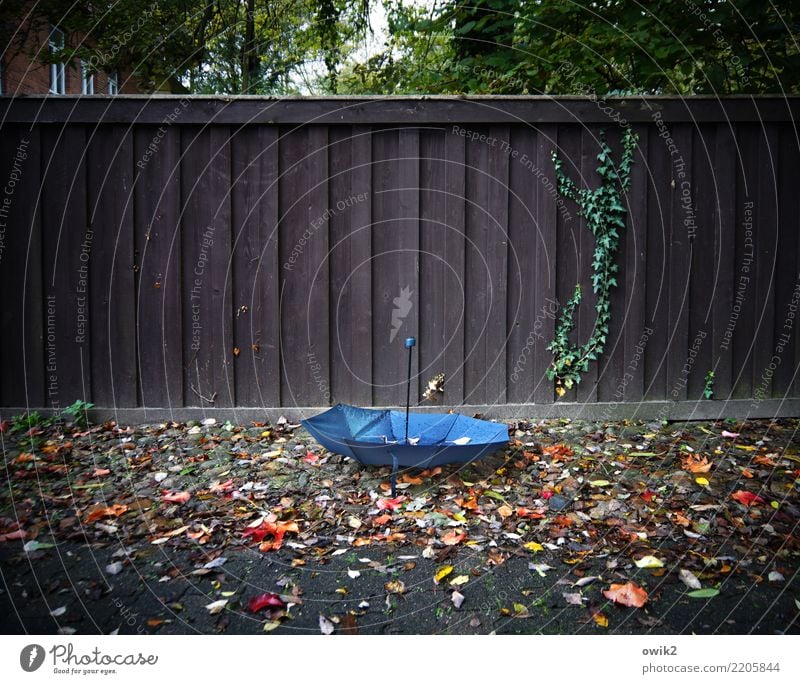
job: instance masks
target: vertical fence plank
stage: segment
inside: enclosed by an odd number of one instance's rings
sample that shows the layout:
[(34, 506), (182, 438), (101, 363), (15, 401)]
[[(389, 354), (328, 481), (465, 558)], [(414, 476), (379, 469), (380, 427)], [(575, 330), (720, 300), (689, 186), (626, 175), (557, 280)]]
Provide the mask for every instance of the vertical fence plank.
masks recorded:
[(94, 403), (100, 406), (132, 407), (137, 405), (136, 334), (133, 214), (133, 177), (134, 167), (132, 134), (128, 127), (120, 125), (102, 125), (90, 131), (91, 138), (88, 150), (88, 198), (89, 224), (93, 233), (91, 256), (89, 263), (92, 283), (91, 292), (92, 393)]
[(227, 127), (212, 125), (201, 128), (183, 127), (181, 173), (182, 216), (181, 221), (183, 286), (182, 313), (185, 333), (183, 342), (184, 370), (184, 396), (190, 405), (224, 407), (233, 406), (233, 378), (232, 313), (230, 277), (231, 218), (230, 209), (230, 156)]
[(715, 186), (713, 172), (713, 155), (716, 148), (715, 142), (716, 126), (703, 124), (697, 129), (693, 148), (692, 175), (692, 198), (694, 219), (689, 300), (689, 329), (692, 335), (706, 335), (693, 358), (692, 371), (688, 378), (687, 397), (693, 400), (702, 400), (706, 381), (706, 374), (713, 369), (713, 329), (712, 308), (718, 283), (717, 279), (719, 274), (715, 269), (714, 246)]
[[(800, 372), (796, 372), (800, 364), (800, 324), (798, 320), (800, 312), (791, 309), (793, 296), (796, 307), (800, 284), (800, 264), (798, 251), (800, 247), (800, 195), (797, 191), (794, 179), (800, 166), (800, 149), (795, 128), (789, 124), (781, 124), (777, 131), (778, 153), (778, 180), (776, 188), (778, 199), (778, 242), (775, 289), (775, 311), (774, 336), (776, 349), (780, 343), (783, 348), (781, 366), (793, 371), (777, 373), (773, 380), (773, 396), (780, 399), (792, 395), (792, 373), (796, 373), (796, 379), (800, 381)], [(790, 313), (794, 313), (794, 319), (788, 318)]]
[(458, 405), (464, 402), (464, 382), (466, 291), (465, 278), (466, 226), (465, 222), (466, 200), (465, 184), (466, 180), (465, 139), (451, 132), (444, 139), (444, 204), (446, 228), (444, 259), (449, 272), (458, 283), (457, 289), (444, 291), (444, 328), (449, 336), (444, 353), (444, 366), (445, 380), (443, 402), (448, 405)]
[(372, 221), (371, 152), (371, 128), (363, 126), (332, 128), (329, 155), (331, 203), (336, 210), (331, 219), (330, 264), (331, 370), (333, 401), (369, 406), (372, 401), (371, 275), (372, 271), (371, 246)]
[(231, 203), (233, 242), (231, 256), (232, 266), (233, 344), (239, 351), (233, 358), (237, 406), (280, 406), (279, 307), (278, 288), (280, 268), (278, 242), (278, 130), (271, 126), (248, 126), (237, 130), (231, 141), (232, 171)]
[(331, 210), (328, 203), (327, 172), (328, 168), (327, 129), (319, 126), (307, 126), (282, 132), (280, 149), (281, 165), (279, 186), (281, 262), (291, 264), (292, 270), (281, 269), (281, 326), (282, 396), (285, 406), (313, 406), (328, 403), (330, 380), (328, 314), (328, 239)]
[(756, 326), (754, 330), (754, 397), (758, 400), (771, 397), (774, 374), (778, 369), (776, 355), (774, 335), (775, 303), (775, 290), (778, 232), (778, 202), (777, 189), (778, 139), (775, 127), (766, 128), (762, 124), (758, 133), (758, 162), (757, 195), (759, 208), (755, 233), (756, 252), (755, 267), (756, 278), (754, 294), (756, 301)]
[(737, 167), (737, 208), (735, 237), (736, 249), (736, 261), (740, 272), (746, 279), (734, 295), (741, 302), (739, 316), (733, 341), (733, 386), (732, 397), (736, 399), (752, 398), (754, 369), (754, 333), (757, 319), (756, 296), (756, 270), (755, 237), (759, 221), (758, 186), (758, 129), (752, 124), (736, 124)]
[(667, 399), (667, 352), (670, 330), (667, 323), (669, 308), (669, 246), (670, 224), (672, 220), (671, 185), (672, 178), (671, 157), (665, 139), (656, 134), (648, 140), (648, 162), (649, 182), (648, 187), (647, 252), (647, 268), (645, 292), (646, 304), (646, 323), (653, 331), (645, 353), (645, 379), (644, 400), (649, 401)]
[[(409, 336), (417, 336), (419, 300), (418, 265), (419, 231), (419, 138), (417, 129), (386, 129), (377, 131), (373, 137), (374, 162), (373, 171), (374, 203), (373, 244), (373, 353), (374, 402), (378, 405), (400, 405), (405, 403), (406, 355), (402, 341)], [(419, 396), (417, 372), (418, 349), (413, 353), (412, 382), (412, 399)]]
[[(568, 209), (577, 229), (579, 257), (577, 283), (581, 285), (582, 297), (581, 303), (576, 313), (577, 321), (574, 339), (584, 344), (593, 333), (597, 317), (596, 306), (597, 298), (592, 288), (592, 264), (596, 241), (584, 217), (578, 215), (578, 205), (569, 200)], [(601, 127), (588, 125), (581, 127), (579, 136), (581, 148), (579, 166), (579, 187), (594, 190), (598, 187), (601, 180), (596, 171)], [(589, 403), (597, 401), (599, 369), (603, 359), (590, 362), (587, 372), (583, 374), (575, 393), (576, 400), (582, 403)], [(567, 291), (559, 302), (561, 309), (574, 291), (574, 283), (573, 289)]]
[[(616, 275), (617, 287), (612, 288), (610, 297), (611, 317), (603, 357), (600, 361), (598, 373), (598, 401), (612, 402), (618, 387), (623, 378), (625, 363), (625, 332), (624, 325), (626, 302), (626, 282), (631, 275), (625, 267), (625, 257), (627, 246), (629, 222), (626, 222), (626, 227), (620, 231), (620, 240), (615, 261), (618, 267)], [(607, 129), (606, 135), (615, 163), (619, 163), (622, 154), (621, 131), (618, 127)]]
[(370, 384), (372, 368), (372, 355), (370, 315), (371, 283), (370, 235), (371, 229), (370, 164), (371, 158), (370, 129), (362, 127), (337, 126), (331, 129), (328, 162), (330, 169), (330, 201), (333, 211), (330, 221), (330, 278), (331, 362), (331, 389), (333, 401), (354, 404), (369, 404), (372, 400), (372, 390)]
[(49, 319), (42, 292), (41, 183), (42, 149), (40, 143), (40, 128), (4, 124), (0, 129), (0, 189), (3, 194), (0, 204), (0, 229), (2, 236), (0, 255), (0, 289), (4, 294), (4, 302), (0, 310), (0, 321), (4, 333), (0, 338), (0, 406), (15, 407), (43, 407), (45, 403), (45, 384), (48, 379), (45, 330)]
[(696, 206), (696, 199), (692, 194), (692, 125), (680, 123), (673, 126), (672, 131), (679, 157), (672, 159), (671, 191), (671, 220), (669, 226), (669, 265), (668, 288), (669, 306), (668, 323), (669, 339), (667, 351), (667, 399), (671, 401), (686, 400), (688, 376), (685, 372), (690, 344), (694, 344), (696, 331), (689, 331), (690, 289), (690, 276), (693, 240), (685, 222), (689, 219)]
[[(180, 129), (172, 126), (162, 134), (156, 126), (142, 126), (134, 131), (134, 157), (138, 166), (135, 171), (134, 215), (135, 252), (137, 266), (136, 299), (139, 400), (144, 407), (179, 407), (184, 405), (182, 338), (180, 255), (181, 248), (180, 225)], [(187, 404), (195, 403), (186, 396)]]
[[(86, 191), (85, 130), (82, 126), (68, 124), (63, 126), (48, 126), (43, 133), (44, 166), (43, 177), (42, 214), (44, 258), (44, 282), (45, 308), (56, 312), (56, 320), (53, 350), (56, 354), (53, 360), (55, 382), (48, 382), (48, 405), (54, 408), (63, 408), (78, 399), (91, 401), (90, 366), (91, 362), (90, 293), (91, 286), (88, 263), (80, 255), (90, 250), (91, 238), (87, 234)], [(48, 330), (48, 354), (50, 350), (50, 334)]]
[(536, 342), (540, 337), (544, 316), (553, 315), (554, 304), (538, 300), (535, 294), (535, 269), (531, 267), (535, 262), (536, 244), (540, 239), (541, 225), (537, 222), (536, 207), (536, 196), (539, 179), (537, 173), (536, 132), (528, 126), (513, 126), (511, 133), (511, 146), (513, 151), (509, 169), (510, 202), (509, 206), (508, 273), (507, 293), (508, 297), (507, 320), (508, 334), (507, 369), (508, 386), (507, 401), (515, 403), (532, 403), (535, 383), (533, 355)]
[[(424, 389), (425, 381), (444, 370), (445, 351), (451, 336), (446, 327), (446, 293), (462, 292), (461, 284), (445, 260), (446, 243), (448, 236), (446, 194), (447, 163), (445, 159), (445, 139), (452, 134), (449, 129), (420, 130), (420, 264), (419, 293), (420, 311), (419, 332), (420, 340), (419, 355), (420, 363), (419, 376)], [(442, 396), (436, 395), (432, 400), (439, 401)]]
[[(556, 280), (558, 272), (558, 262), (556, 250), (556, 225), (557, 203), (556, 184), (551, 157), (551, 153), (558, 145), (557, 126), (548, 124), (538, 127), (536, 158), (536, 164), (541, 175), (537, 184), (537, 220), (540, 230), (536, 246), (535, 262), (536, 278), (536, 301), (543, 303), (556, 298)], [(554, 399), (554, 383), (546, 378), (546, 371), (552, 361), (552, 353), (545, 348), (554, 337), (554, 318), (545, 317), (540, 330), (542, 337), (536, 340), (534, 352), (534, 403), (552, 403)]]
[(739, 285), (741, 276), (739, 264), (736, 260), (735, 234), (739, 227), (736, 220), (738, 196), (736, 190), (736, 153), (734, 133), (731, 124), (717, 124), (712, 174), (714, 186), (715, 258), (714, 268), (719, 273), (713, 300), (713, 351), (712, 362), (715, 374), (714, 389), (714, 399), (725, 400), (730, 398), (733, 385), (732, 350), (731, 341), (735, 322), (733, 318), (734, 292)]

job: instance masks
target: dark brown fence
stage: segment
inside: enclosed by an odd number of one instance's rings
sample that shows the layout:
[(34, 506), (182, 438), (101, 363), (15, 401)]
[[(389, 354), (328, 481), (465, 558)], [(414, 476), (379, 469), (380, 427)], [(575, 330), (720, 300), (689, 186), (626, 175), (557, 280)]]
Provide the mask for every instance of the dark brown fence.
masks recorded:
[[(440, 405), (492, 407), (496, 414), (681, 416), (798, 414), (800, 335), (796, 321), (800, 296), (800, 140), (796, 126), (800, 100), (775, 98), (654, 98), (617, 100), (512, 98), (264, 99), (99, 97), (0, 99), (0, 283), (3, 288), (0, 405), (7, 407), (63, 407), (79, 397), (107, 409), (155, 408), (154, 415), (200, 406), (206, 414), (232, 407), (321, 407), (337, 401), (392, 406), (404, 402), (405, 336), (419, 337), (411, 395), (420, 399), (428, 379), (441, 372), (447, 376)], [(557, 196), (550, 154), (555, 149), (576, 181), (593, 189), (600, 131), (618, 152), (622, 121), (631, 124), (640, 139), (627, 200), (629, 213), (618, 256), (619, 269), (607, 349), (576, 390), (554, 403), (553, 383), (545, 378), (555, 317), (578, 281), (585, 287), (575, 334), (585, 341), (596, 321), (589, 279), (594, 241), (572, 203)], [(713, 371), (713, 400), (702, 399), (708, 372)]]

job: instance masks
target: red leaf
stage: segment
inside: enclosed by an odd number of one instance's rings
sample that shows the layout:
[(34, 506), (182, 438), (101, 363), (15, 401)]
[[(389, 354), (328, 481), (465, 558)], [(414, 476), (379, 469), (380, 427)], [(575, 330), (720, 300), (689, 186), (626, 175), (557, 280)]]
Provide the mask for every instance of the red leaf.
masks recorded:
[(731, 498), (748, 507), (755, 503), (758, 504), (765, 503), (765, 500), (760, 496), (745, 490), (739, 490), (732, 494), (731, 493)]
[(169, 492), (162, 494), (162, 501), (173, 503), (186, 503), (191, 497), (191, 493), (183, 491), (185, 492)]
[(648, 594), (644, 589), (632, 582), (628, 582), (625, 584), (612, 584), (608, 590), (604, 590), (603, 594), (607, 599), (625, 606), (640, 608), (644, 606), (648, 598)]
[(641, 498), (647, 502), (650, 503), (653, 499), (655, 495), (655, 493), (648, 489), (646, 491), (641, 494)]
[(0, 421), (0, 433), (6, 434), (5, 433), (7, 432), (8, 428), (8, 420), (2, 420), (4, 421)]
[(318, 455), (313, 453), (313, 452), (308, 451), (306, 455), (302, 460), (308, 463), (315, 463), (320, 460)]
[(222, 483), (213, 483), (209, 488), (210, 493), (222, 493), (231, 491), (233, 488), (233, 479), (229, 479)]
[(466, 534), (457, 532), (456, 530), (452, 530), (444, 535), (441, 539), (444, 544), (450, 546), (456, 545), (466, 538)]
[(548, 500), (552, 497), (554, 493), (551, 491), (543, 491), (541, 495), (543, 499)]
[(376, 505), (379, 510), (397, 510), (402, 505), (403, 497), (398, 497), (393, 499), (379, 499)]
[(277, 594), (269, 593), (265, 593), (250, 598), (248, 602), (248, 609), (252, 612), (256, 613), (266, 608), (285, 608), (286, 605)]

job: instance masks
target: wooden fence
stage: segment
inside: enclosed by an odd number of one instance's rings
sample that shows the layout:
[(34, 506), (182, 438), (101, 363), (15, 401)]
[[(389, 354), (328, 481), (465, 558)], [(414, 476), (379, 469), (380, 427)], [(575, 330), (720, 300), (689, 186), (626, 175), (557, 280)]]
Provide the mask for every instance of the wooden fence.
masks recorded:
[[(232, 408), (259, 415), (266, 409), (327, 406), (338, 401), (378, 406), (403, 404), (405, 396), (405, 336), (418, 337), (411, 395), (419, 400), (429, 379), (440, 372), (447, 376), (439, 406), (472, 406), (501, 415), (657, 416), (799, 415), (800, 330), (795, 323), (800, 295), (800, 141), (796, 124), (800, 100), (776, 98), (633, 98), (596, 102), (588, 98), (378, 98), (288, 99), (125, 97), (0, 98), (0, 286), (3, 296), (0, 348), (0, 402), (4, 415), (24, 407), (62, 407), (80, 398), (119, 415), (225, 415)], [(551, 152), (557, 150), (568, 173), (583, 187), (597, 187), (598, 138), (602, 130), (618, 154), (622, 122), (640, 136), (633, 170), (607, 349), (577, 388), (555, 403), (553, 383), (545, 379), (556, 315), (579, 281), (585, 292), (574, 335), (588, 338), (596, 319), (589, 282), (594, 239), (572, 204), (556, 193)]]

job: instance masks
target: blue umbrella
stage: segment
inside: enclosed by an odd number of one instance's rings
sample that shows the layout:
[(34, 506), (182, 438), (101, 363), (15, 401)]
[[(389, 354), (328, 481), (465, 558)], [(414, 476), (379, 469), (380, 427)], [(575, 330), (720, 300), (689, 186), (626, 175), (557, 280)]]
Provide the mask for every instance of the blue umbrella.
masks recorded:
[[(327, 411), (312, 418), (301, 421), (310, 434), (328, 450), (354, 459), (366, 465), (392, 465), (392, 496), (396, 496), (396, 475), (400, 466), (425, 468), (448, 463), (466, 463), (493, 453), (508, 444), (508, 427), (504, 424), (480, 420), (457, 414), (425, 414), (408, 412), (408, 397), (405, 411), (361, 408), (340, 403)], [(409, 352), (415, 341), (410, 337), (406, 342)]]

